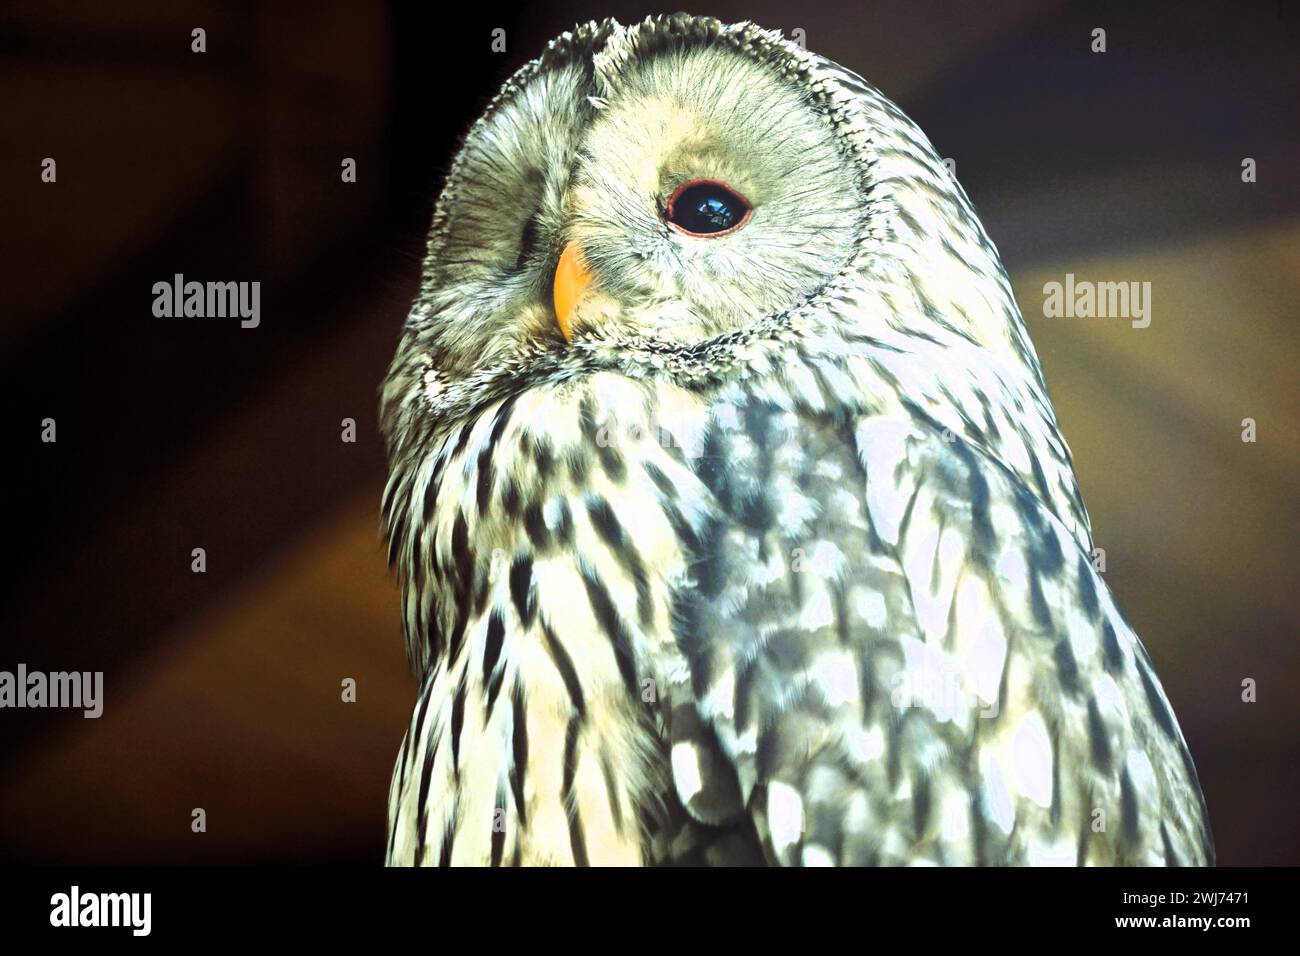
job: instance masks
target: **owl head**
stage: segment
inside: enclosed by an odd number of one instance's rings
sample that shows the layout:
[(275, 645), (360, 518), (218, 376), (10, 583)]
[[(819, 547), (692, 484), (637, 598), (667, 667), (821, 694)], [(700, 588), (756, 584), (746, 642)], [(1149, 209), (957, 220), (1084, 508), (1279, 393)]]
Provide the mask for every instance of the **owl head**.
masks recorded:
[(934, 332), (1038, 370), (995, 251), (958, 186), (921, 132), (897, 108), (856, 75), (756, 26), (676, 14), (625, 27), (610, 19), (563, 34), (509, 80), (469, 132), (451, 168), (434, 216), (422, 284), (384, 391), (383, 418), (391, 446), (417, 423), (431, 427), (526, 382), (608, 366), (631, 376), (670, 375), (696, 381), (742, 362), (767, 342), (798, 338), (827, 347)]

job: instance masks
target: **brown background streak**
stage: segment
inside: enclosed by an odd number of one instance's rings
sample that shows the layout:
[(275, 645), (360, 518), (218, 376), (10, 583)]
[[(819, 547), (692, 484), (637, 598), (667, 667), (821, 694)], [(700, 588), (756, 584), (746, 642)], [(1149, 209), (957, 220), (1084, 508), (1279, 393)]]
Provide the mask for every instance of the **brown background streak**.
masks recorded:
[[(3, 592), (0, 669), (105, 670), (105, 715), (96, 721), (61, 711), (0, 711), (0, 862), (379, 862), (388, 776), (415, 691), (402, 654), (396, 588), (385, 568), (376, 508), (384, 473), (375, 395), (415, 284), (431, 204), (458, 137), (504, 78), (555, 34), (581, 19), (662, 12), (620, 1), (490, 9), (455, 23), (428, 5), (187, 3), (14, 3), (0, 13), (0, 177), (5, 283), (0, 345), (12, 564)], [(1197, 759), (1223, 864), (1299, 863), (1295, 549), (1300, 208), (1299, 44), (1296, 8), (1272, 3), (1066, 6), (1024, 3), (763, 3), (697, 5), (692, 10), (807, 33), (809, 47), (860, 72), (896, 99), (950, 158), (1002, 253), (1041, 355), (1119, 600), (1150, 651)], [(262, 281), (262, 327), (243, 331), (236, 320), (154, 319), (151, 286), (179, 271), (189, 279)], [(1153, 282), (1152, 327), (1136, 331), (1120, 320), (1042, 318), (1042, 285), (1069, 272), (1084, 280)], [(1092, 27), (1107, 28), (1109, 53), (1088, 52)], [(58, 419), (58, 444), (38, 442), (42, 418)], [(359, 183), (339, 182), (342, 157), (358, 159)], [(208, 573), (190, 573), (190, 548), (207, 548)], [(1258, 160), (1259, 183), (1240, 183), (1242, 157)], [(43, 157), (58, 160), (58, 184), (39, 183)], [(208, 53), (189, 52), (192, 27), (207, 28)], [(1240, 702), (1243, 677), (1259, 681), (1259, 703)], [(341, 418), (359, 422), (355, 446), (339, 441)], [(1245, 416), (1258, 420), (1258, 444), (1239, 441)], [(342, 678), (358, 680), (358, 703), (340, 702)], [(492, 28), (507, 29), (508, 52), (489, 52)], [(208, 811), (208, 833), (189, 831), (193, 807)]]

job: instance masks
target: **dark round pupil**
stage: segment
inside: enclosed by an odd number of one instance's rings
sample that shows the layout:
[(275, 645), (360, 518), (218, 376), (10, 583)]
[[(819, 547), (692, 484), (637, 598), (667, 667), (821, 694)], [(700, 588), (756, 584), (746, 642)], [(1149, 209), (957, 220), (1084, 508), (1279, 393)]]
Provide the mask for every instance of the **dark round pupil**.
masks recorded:
[(674, 200), (671, 221), (688, 232), (706, 234), (722, 232), (738, 225), (748, 208), (742, 199), (720, 185), (709, 183), (701, 183), (682, 190)]

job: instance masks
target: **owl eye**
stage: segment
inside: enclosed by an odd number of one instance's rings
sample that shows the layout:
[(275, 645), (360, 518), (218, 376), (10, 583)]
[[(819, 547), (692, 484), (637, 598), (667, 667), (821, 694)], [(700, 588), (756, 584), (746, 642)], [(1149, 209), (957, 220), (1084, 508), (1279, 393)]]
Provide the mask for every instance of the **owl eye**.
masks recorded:
[(737, 193), (721, 183), (712, 180), (698, 179), (685, 182), (674, 192), (667, 205), (666, 218), (669, 224), (680, 232), (692, 236), (715, 237), (735, 231), (746, 223), (752, 210), (748, 202)]
[(522, 229), (516, 261), (512, 270), (517, 273), (523, 271), (537, 248), (538, 232), (538, 214), (534, 213), (525, 223)]

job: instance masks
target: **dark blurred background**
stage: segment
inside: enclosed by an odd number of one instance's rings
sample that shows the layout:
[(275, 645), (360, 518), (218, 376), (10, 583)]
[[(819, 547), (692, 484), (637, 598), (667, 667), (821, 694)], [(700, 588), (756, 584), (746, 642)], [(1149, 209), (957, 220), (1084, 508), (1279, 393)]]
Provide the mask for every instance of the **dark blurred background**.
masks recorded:
[[(526, 10), (486, 4), (468, 13), (430, 4), (165, 2), (116, 4), (11, 2), (0, 13), (1, 376), (10, 513), (0, 635), (0, 669), (104, 670), (106, 707), (99, 721), (64, 711), (0, 710), (0, 860), (69, 863), (380, 862), (389, 772), (414, 698), (376, 516), (384, 475), (376, 393), (415, 285), (431, 205), (457, 139), (504, 78), (577, 20), (671, 11), (623, 2), (558, 2)], [(896, 99), (950, 159), (1007, 263), (1074, 454), (1111, 585), (1154, 660), (1200, 767), (1222, 864), (1300, 863), (1296, 530), (1298, 316), (1300, 297), (1300, 15), (1293, 3), (1091, 4), (893, 0), (867, 4), (757, 1), (692, 4), (690, 10), (806, 33), (808, 47), (855, 69)], [(189, 279), (262, 281), (261, 327), (241, 330), (237, 320), (155, 319), (151, 286), (180, 272)], [(1043, 284), (1070, 273), (1099, 281), (1152, 281), (1152, 324), (1042, 318)], [(57, 419), (57, 444), (40, 443), (40, 421)], [(193, 807), (207, 810), (208, 833), (190, 832)], [(1107, 29), (1107, 53), (1090, 52), (1092, 28)], [(57, 184), (40, 182), (43, 158), (57, 159)], [(207, 573), (190, 572), (193, 547), (207, 549)], [(359, 423), (356, 444), (340, 441), (342, 418)], [(1258, 681), (1258, 703), (1241, 702), (1242, 679)], [(1257, 160), (1258, 182), (1241, 182), (1242, 158)], [(190, 52), (193, 28), (207, 30), (207, 53)], [(1257, 421), (1258, 443), (1240, 441), (1244, 417)], [(357, 183), (339, 181), (345, 157), (357, 160)], [(357, 703), (340, 702), (345, 677), (357, 679)], [(507, 52), (490, 52), (492, 29), (506, 30)]]

